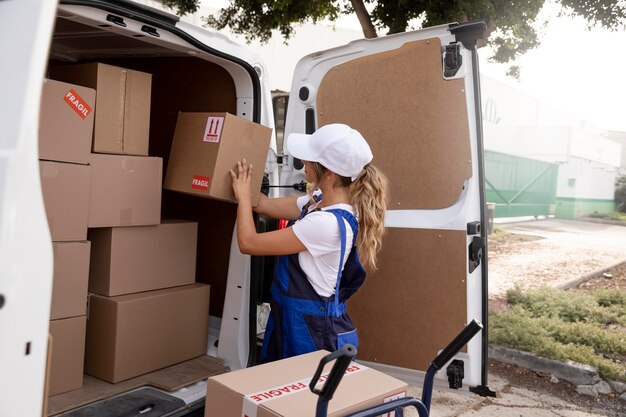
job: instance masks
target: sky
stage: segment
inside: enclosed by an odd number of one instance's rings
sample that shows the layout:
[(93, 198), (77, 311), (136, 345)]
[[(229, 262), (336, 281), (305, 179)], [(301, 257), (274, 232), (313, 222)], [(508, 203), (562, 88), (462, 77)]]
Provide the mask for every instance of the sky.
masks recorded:
[[(538, 48), (527, 53), (515, 63), (520, 66), (521, 74), (519, 81), (505, 75), (509, 65), (491, 63), (487, 61), (488, 52), (483, 48), (479, 50), (481, 70), (484, 74), (514, 86), (524, 92), (603, 129), (609, 130), (626, 131), (626, 81), (623, 74), (626, 70), (626, 54), (623, 49), (626, 44), (626, 30), (612, 31), (600, 28), (588, 29), (585, 20), (557, 16), (559, 8), (549, 1), (538, 17), (541, 43)], [(360, 26), (355, 15), (343, 17), (334, 24), (338, 28), (360, 30)], [(204, 0), (202, 6), (217, 8), (228, 4), (228, 0)]]

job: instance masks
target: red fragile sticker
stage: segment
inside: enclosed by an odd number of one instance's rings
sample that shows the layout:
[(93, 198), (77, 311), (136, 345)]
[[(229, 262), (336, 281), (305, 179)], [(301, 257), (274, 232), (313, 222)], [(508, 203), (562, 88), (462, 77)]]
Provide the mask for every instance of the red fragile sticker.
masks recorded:
[(87, 118), (93, 109), (82, 99), (74, 89), (70, 89), (66, 95), (65, 94), (64, 100), (83, 120)]
[(208, 188), (210, 179), (211, 178), (203, 176), (195, 175), (192, 180), (192, 188), (201, 190), (205, 191), (209, 189)]

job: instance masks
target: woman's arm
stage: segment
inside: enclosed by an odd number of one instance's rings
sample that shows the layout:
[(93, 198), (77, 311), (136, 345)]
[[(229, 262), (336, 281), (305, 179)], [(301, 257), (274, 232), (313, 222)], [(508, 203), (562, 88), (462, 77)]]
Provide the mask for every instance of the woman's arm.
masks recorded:
[(271, 199), (261, 193), (261, 195), (257, 206), (253, 208), (255, 212), (269, 216), (276, 219), (297, 220), (300, 215), (300, 210), (297, 205), (296, 201), (298, 197), (294, 196), (279, 198), (273, 198)]
[(244, 159), (237, 164), (237, 174), (232, 170), (230, 170), (234, 192), (238, 201), (237, 218), (237, 237), (240, 250), (243, 254), (258, 255), (282, 255), (298, 253), (307, 249), (293, 232), (292, 228), (288, 228), (265, 233), (257, 233), (252, 215), (252, 211), (250, 185), (250, 181), (252, 166), (248, 166)]

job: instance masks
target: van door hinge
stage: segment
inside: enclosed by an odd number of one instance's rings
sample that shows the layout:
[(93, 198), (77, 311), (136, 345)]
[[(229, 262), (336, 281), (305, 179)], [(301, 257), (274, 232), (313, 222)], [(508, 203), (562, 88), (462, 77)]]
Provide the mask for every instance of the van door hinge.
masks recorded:
[(474, 236), (470, 244), (468, 249), (469, 263), (469, 273), (472, 273), (480, 264), (485, 246), (485, 238), (478, 236)]
[(449, 78), (455, 76), (458, 71), (462, 65), (462, 58), (460, 50), (460, 45), (457, 43), (452, 43), (445, 46), (445, 50), (443, 54), (444, 72), (444, 77)]

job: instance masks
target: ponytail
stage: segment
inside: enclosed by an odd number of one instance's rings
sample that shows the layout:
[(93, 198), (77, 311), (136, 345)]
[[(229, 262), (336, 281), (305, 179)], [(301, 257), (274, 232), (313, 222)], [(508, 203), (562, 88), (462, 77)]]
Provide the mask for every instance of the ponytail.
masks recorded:
[(379, 169), (369, 163), (364, 167), (364, 171), (361, 174), (352, 184), (351, 194), (352, 204), (357, 211), (359, 228), (357, 238), (357, 247), (361, 264), (374, 270), (377, 270), (376, 261), (377, 254), (381, 248), (384, 231), (384, 222), (387, 205), (388, 191), (388, 182), (386, 177)]

